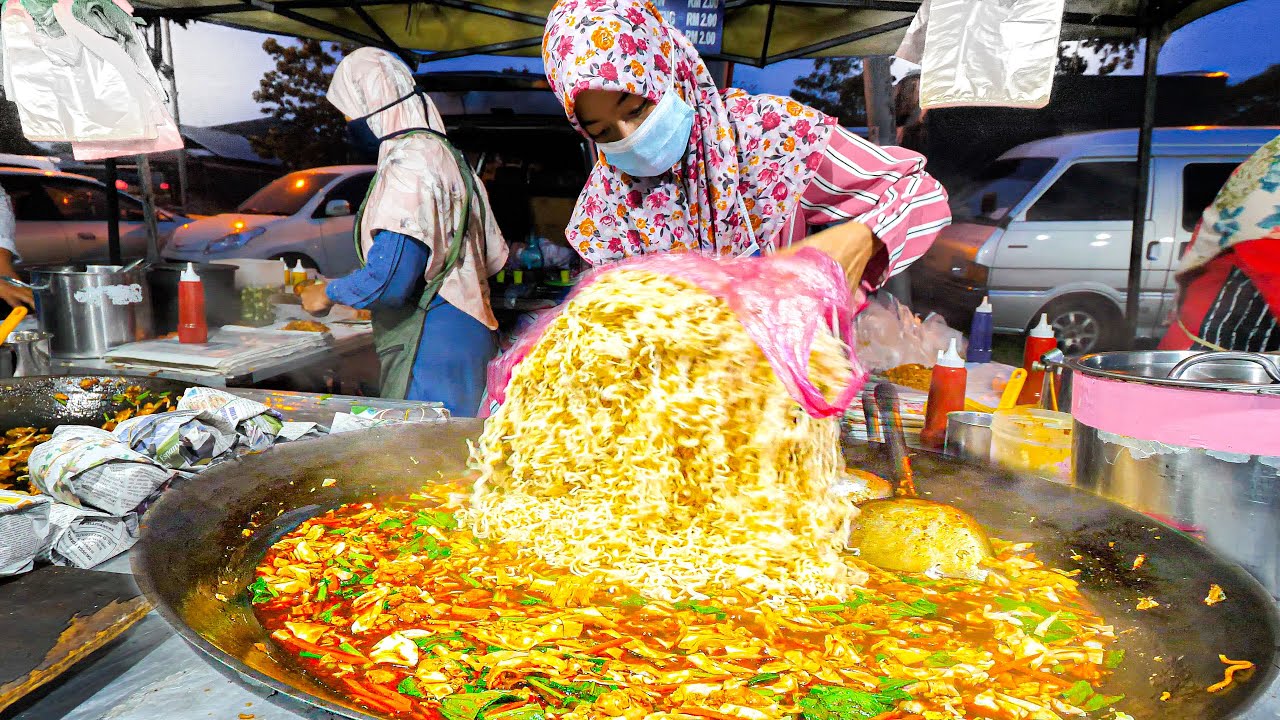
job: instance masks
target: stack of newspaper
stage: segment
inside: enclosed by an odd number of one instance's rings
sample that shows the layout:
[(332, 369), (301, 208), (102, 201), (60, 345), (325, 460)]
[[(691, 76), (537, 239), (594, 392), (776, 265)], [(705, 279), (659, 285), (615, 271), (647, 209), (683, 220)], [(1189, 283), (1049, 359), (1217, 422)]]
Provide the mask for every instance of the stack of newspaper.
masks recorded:
[(245, 372), (268, 360), (295, 355), (325, 346), (332, 340), (326, 333), (251, 328), (238, 326), (225, 326), (209, 333), (208, 342), (200, 344), (182, 344), (175, 338), (152, 340), (123, 345), (108, 352), (104, 357), (107, 362), (135, 366), (158, 366), (211, 371), (229, 375)]

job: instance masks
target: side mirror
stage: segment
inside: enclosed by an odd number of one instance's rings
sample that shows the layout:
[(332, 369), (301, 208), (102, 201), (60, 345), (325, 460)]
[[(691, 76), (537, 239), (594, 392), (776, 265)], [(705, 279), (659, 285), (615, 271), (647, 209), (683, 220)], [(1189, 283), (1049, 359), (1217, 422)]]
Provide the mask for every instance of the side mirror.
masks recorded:
[(988, 192), (981, 197), (980, 204), (980, 213), (983, 215), (992, 215), (997, 209), (998, 195), (993, 192)]
[(350, 203), (346, 200), (337, 199), (339, 200), (331, 200), (327, 202), (324, 213), (326, 217), (342, 217), (352, 215), (352, 209)]

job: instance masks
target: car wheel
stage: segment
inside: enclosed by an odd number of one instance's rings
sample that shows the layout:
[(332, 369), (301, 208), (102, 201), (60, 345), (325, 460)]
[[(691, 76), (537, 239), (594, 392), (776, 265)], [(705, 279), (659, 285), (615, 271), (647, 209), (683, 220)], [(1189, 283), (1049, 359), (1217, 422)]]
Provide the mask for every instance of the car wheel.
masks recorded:
[[(1117, 310), (1104, 300), (1078, 296), (1061, 298), (1048, 304), (1042, 311), (1048, 318), (1063, 353), (1070, 356), (1118, 348), (1123, 334), (1123, 318)], [(1038, 325), (1038, 313), (1034, 323)]]

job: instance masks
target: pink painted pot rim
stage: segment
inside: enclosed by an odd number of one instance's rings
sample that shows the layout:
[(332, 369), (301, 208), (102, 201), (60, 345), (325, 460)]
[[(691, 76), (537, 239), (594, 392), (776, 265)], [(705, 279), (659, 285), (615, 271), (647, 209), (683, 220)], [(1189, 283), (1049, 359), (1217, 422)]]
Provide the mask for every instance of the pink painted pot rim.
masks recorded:
[(1163, 443), (1167, 445), (1259, 456), (1280, 456), (1280, 395), (1216, 391), (1095, 377), (1078, 371), (1072, 376), (1072, 414), (1078, 422), (1098, 430), (1132, 438)]

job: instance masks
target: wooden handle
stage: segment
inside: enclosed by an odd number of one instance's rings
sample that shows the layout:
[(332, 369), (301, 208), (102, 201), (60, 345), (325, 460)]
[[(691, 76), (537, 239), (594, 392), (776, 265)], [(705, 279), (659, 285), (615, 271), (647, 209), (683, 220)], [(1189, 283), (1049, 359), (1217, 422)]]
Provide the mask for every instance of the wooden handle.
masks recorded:
[(19, 306), (14, 308), (4, 321), (0, 325), (0, 345), (3, 345), (14, 330), (25, 318), (29, 312), (25, 306)]

